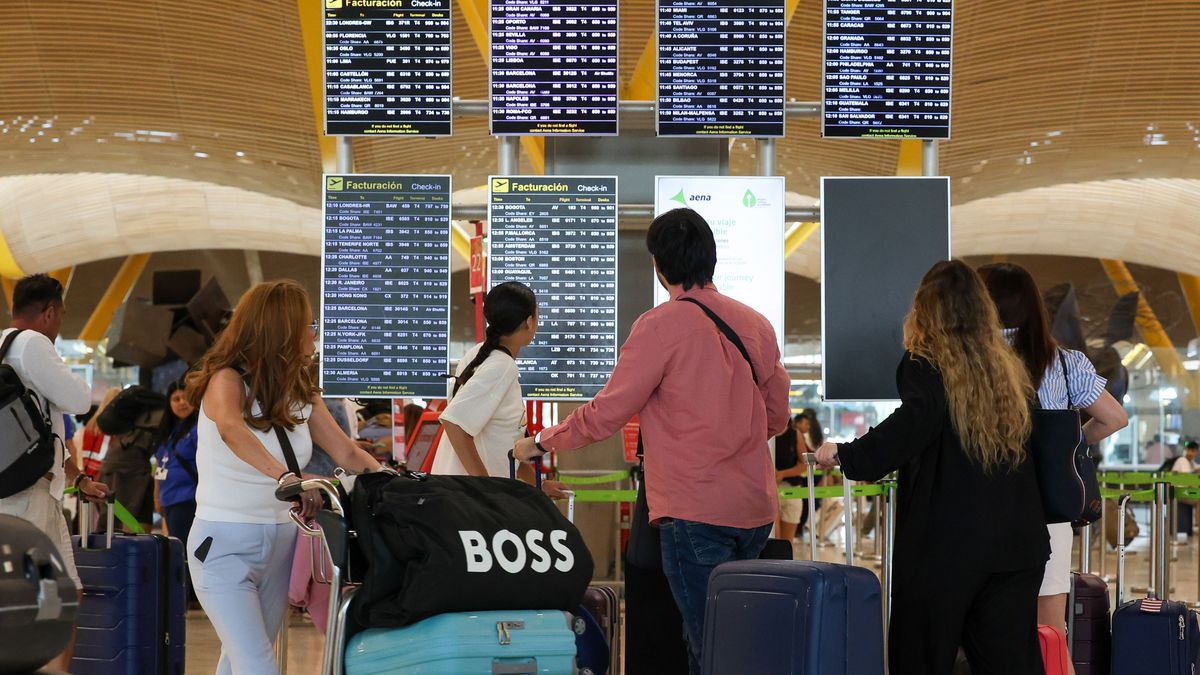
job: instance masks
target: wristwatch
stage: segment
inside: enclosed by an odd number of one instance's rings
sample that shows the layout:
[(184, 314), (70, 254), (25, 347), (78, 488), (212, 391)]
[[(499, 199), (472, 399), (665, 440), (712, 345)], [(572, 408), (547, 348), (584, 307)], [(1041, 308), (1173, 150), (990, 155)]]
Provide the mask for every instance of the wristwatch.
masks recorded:
[(534, 442), (536, 447), (541, 454), (544, 455), (548, 453), (548, 450), (540, 443), (542, 431), (538, 431), (534, 437)]

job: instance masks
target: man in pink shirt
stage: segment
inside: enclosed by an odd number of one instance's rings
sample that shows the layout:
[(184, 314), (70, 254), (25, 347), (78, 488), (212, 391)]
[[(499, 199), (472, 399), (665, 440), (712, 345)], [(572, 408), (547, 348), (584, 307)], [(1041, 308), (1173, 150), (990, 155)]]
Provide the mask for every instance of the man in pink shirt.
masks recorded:
[[(670, 292), (671, 301), (644, 313), (634, 324), (606, 388), (560, 424), (517, 443), (515, 457), (529, 462), (547, 452), (574, 450), (615, 435), (635, 414), (640, 415), (645, 453), (646, 490), (650, 521), (660, 527), (664, 570), (685, 623), (692, 673), (698, 673), (709, 574), (719, 563), (759, 557), (778, 512), (778, 497), (768, 439), (782, 432), (789, 422), (789, 377), (782, 364), (775, 332), (768, 320), (748, 306), (720, 294), (712, 284), (717, 249), (711, 229), (702, 217), (692, 209), (676, 209), (654, 219), (646, 239), (660, 283)], [(723, 335), (705, 308), (729, 326), (742, 343), (746, 353)]]

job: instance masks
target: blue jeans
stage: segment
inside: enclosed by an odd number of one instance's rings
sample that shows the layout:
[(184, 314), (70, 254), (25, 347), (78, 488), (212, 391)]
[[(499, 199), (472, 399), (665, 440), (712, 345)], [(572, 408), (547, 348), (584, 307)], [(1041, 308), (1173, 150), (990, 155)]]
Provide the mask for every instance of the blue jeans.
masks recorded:
[(755, 559), (760, 555), (770, 535), (772, 523), (750, 529), (727, 527), (676, 519), (663, 519), (660, 524), (663, 569), (684, 621), (684, 629), (689, 651), (689, 667), (692, 675), (699, 675), (704, 631), (704, 617), (709, 579), (714, 568), (723, 563), (736, 560)]

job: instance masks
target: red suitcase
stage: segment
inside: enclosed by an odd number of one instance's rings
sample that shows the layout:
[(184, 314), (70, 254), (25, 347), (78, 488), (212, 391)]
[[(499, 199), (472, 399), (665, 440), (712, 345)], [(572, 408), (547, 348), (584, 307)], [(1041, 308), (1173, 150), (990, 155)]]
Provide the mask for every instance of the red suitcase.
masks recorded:
[(1039, 639), (1045, 670), (1045, 675), (1069, 675), (1069, 659), (1065, 634), (1057, 628), (1045, 625), (1038, 625), (1038, 632)]

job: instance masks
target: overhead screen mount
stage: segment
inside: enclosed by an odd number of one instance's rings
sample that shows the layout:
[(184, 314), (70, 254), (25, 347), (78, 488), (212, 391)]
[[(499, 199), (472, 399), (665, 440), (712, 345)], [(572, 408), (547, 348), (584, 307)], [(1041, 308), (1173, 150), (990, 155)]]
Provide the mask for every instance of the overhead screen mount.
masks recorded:
[(351, 0), (319, 0), (323, 3), (325, 129), (327, 135), (378, 135), (443, 136), (452, 134), (452, 103), (451, 0), (405, 0), (379, 3), (379, 7)]
[(375, 175), (341, 174), (324, 176), (321, 327), (322, 331), (321, 384), (327, 396), (378, 398), (418, 397), (445, 398), (449, 356), (451, 223), (450, 218), (451, 177), (443, 175)]
[[(655, 215), (682, 207), (692, 208), (706, 219), (713, 231), (717, 246), (717, 263), (713, 284), (725, 295), (750, 306), (765, 316), (773, 325), (781, 351), (784, 337), (784, 290), (785, 280), (784, 257), (784, 179), (780, 177), (728, 177), (658, 176), (656, 180)], [(655, 278), (655, 306), (671, 299)]]
[(490, 0), (490, 24), (491, 28), (490, 109), (491, 130), (494, 135), (614, 135), (618, 133), (618, 0), (562, 1)]
[(887, 0), (865, 3), (860, 0), (825, 0), (822, 134), (829, 138), (858, 138), (949, 139), (950, 133), (952, 25), (952, 0)]
[(784, 135), (786, 64), (786, 12), (784, 0), (657, 0), (657, 132), (659, 136), (780, 137)]
[(897, 399), (895, 372), (903, 352), (903, 324), (921, 279), (933, 264), (951, 257), (950, 198), (948, 177), (887, 177), (857, 178), (825, 177), (821, 182), (822, 310), (822, 376), (825, 401), (876, 401)]
[(493, 176), (489, 178), (489, 289), (507, 281), (518, 281), (530, 287), (539, 298), (539, 330), (534, 342), (520, 351), (519, 362), (523, 397), (540, 400), (590, 400), (607, 382), (617, 360), (618, 245), (617, 238), (617, 178), (613, 176)]

